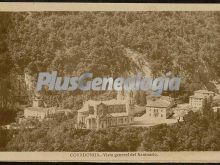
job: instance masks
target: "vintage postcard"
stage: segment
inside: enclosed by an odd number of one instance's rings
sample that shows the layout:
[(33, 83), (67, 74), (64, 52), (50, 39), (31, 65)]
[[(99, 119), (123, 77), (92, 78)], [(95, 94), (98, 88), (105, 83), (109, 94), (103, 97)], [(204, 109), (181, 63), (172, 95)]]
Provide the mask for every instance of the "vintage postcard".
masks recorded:
[(215, 162), (220, 162), (220, 4), (143, 4), (61, 3), (0, 3), (0, 161), (62, 161), (85, 162)]

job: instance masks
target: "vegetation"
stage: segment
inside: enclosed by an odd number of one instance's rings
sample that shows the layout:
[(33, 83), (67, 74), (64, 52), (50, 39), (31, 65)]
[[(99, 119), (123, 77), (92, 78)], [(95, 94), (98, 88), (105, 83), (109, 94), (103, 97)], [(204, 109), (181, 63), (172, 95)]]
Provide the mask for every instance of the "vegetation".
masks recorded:
[(156, 126), (152, 129), (144, 134), (144, 142), (143, 140), (144, 148), (148, 151), (202, 151), (220, 151), (220, 142), (218, 137), (220, 134), (219, 130), (220, 122), (219, 118), (214, 120), (212, 117), (204, 116), (203, 117), (196, 113), (190, 112), (185, 118), (185, 122), (175, 124), (170, 126), (166, 125), (162, 125)]
[(220, 116), (214, 115), (203, 115), (191, 112), (185, 117), (184, 122), (169, 125), (163, 124), (147, 128), (145, 127), (124, 127), (110, 128), (96, 131), (92, 130), (76, 129), (74, 128), (75, 120), (71, 118), (67, 120), (61, 117), (57, 118), (53, 120), (45, 121), (41, 123), (37, 123), (35, 129), (21, 129), (7, 144), (5, 150), (14, 151), (87, 151), (162, 151), (219, 151), (220, 149)]
[[(131, 73), (139, 72), (142, 66), (137, 66), (135, 62), (127, 56), (126, 51), (136, 52), (150, 63), (150, 68), (154, 77), (170, 71), (177, 76), (181, 77), (181, 92), (206, 87), (214, 91), (215, 87), (211, 84), (212, 80), (220, 80), (220, 52), (219, 48), (220, 38), (220, 12), (58, 12), (25, 12), (23, 13), (0, 13), (0, 110), (4, 114), (0, 115), (0, 120), (7, 111), (14, 109), (14, 89), (11, 84), (17, 80), (15, 75), (10, 80), (7, 75), (15, 74), (20, 75), (24, 78), (24, 74), (33, 77), (32, 90), (34, 89), (34, 83), (38, 72), (57, 70), (60, 76), (80, 75), (86, 71), (94, 72), (94, 76), (125, 76)], [(33, 123), (36, 127), (31, 129), (24, 126), (21, 130), (11, 132), (0, 127), (0, 150), (17, 151), (134, 151), (138, 150), (153, 151), (170, 151), (195, 150), (199, 151), (208, 150), (220, 150), (219, 131), (220, 118), (209, 112), (209, 107), (205, 107), (203, 115), (190, 112), (185, 118), (184, 122), (171, 125), (160, 125), (148, 128), (128, 127), (113, 128), (97, 131), (91, 130), (75, 129), (75, 117), (59, 119), (55, 117), (51, 120)], [(60, 106), (76, 110), (80, 108), (84, 100), (91, 98), (102, 99), (115, 97), (115, 92), (84, 92), (78, 91), (74, 92), (61, 92), (57, 93), (45, 90), (41, 94), (43, 100), (51, 106)], [(138, 105), (146, 105), (146, 93), (136, 93), (135, 97)], [(185, 99), (189, 97), (181, 96)]]
[(10, 105), (11, 96), (11, 92), (10, 81), (8, 76), (10, 72), (10, 69), (12, 66), (11, 56), (9, 55), (7, 39), (7, 34), (8, 28), (10, 24), (10, 19), (7, 19), (8, 15), (9, 14), (3, 13), (1, 13), (0, 16), (0, 56), (0, 109), (5, 109), (9, 107)]
[[(149, 62), (153, 76), (157, 76), (166, 73), (170, 71), (177, 76), (181, 77), (181, 90), (192, 90), (199, 89), (205, 86), (209, 89), (214, 90), (216, 89), (210, 82), (213, 80), (219, 80), (220, 61), (219, 48), (218, 44), (220, 40), (219, 36), (220, 16), (218, 12), (118, 12), (52, 12), (26, 12), (24, 13), (14, 13), (10, 15), (12, 19), (12, 27), (8, 36), (8, 40), (10, 56), (14, 63), (16, 70), (21, 74), (27, 73), (36, 79), (37, 73), (41, 71), (50, 71), (54, 70), (58, 71), (60, 76), (75, 75), (80, 75), (86, 71), (94, 72), (94, 76), (123, 76), (140, 71), (143, 66), (137, 66), (136, 63), (127, 56), (126, 51), (128, 49), (132, 52), (138, 52), (138, 55)], [(67, 102), (77, 100), (83, 94), (79, 91), (78, 93), (56, 93), (46, 92), (46, 96), (51, 95), (54, 104), (62, 105)], [(73, 103), (70, 108), (77, 107), (78, 103)]]
[(0, 126), (8, 124), (12, 122), (15, 122), (16, 115), (17, 111), (15, 111), (12, 109), (7, 109), (1, 110), (0, 108)]

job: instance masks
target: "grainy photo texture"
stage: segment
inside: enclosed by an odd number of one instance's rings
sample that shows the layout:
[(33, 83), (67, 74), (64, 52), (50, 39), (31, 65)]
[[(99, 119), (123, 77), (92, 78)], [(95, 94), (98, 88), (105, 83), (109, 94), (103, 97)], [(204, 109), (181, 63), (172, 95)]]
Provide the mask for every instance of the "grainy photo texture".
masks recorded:
[[(0, 152), (11, 151), (22, 152), (26, 151), (69, 152), (116, 152), (147, 151), (220, 151), (220, 25), (220, 12), (178, 11), (107, 12), (64, 11), (60, 12), (43, 11), (39, 12), (0, 12)], [(135, 81), (129, 85), (134, 85), (139, 73), (141, 78), (148, 77), (154, 80), (159, 77), (163, 77), (162, 89), (161, 93), (155, 95), (151, 90), (125, 90), (124, 87), (115, 89), (115, 79), (119, 78), (123, 81), (130, 76)], [(87, 72), (92, 73), (92, 77), (87, 77), (83, 85), (88, 85), (89, 90), (74, 89), (70, 91), (71, 83), (79, 86), (77, 77)], [(166, 80), (168, 89), (170, 80), (176, 77), (180, 79), (178, 90), (165, 90)], [(36, 90), (38, 81), (42, 81), (40, 90)], [(47, 73), (46, 77), (39, 78), (41, 73)], [(114, 83), (111, 91), (109, 83)], [(116, 86), (120, 86), (119, 79)], [(112, 78), (107, 82), (108, 78)]]

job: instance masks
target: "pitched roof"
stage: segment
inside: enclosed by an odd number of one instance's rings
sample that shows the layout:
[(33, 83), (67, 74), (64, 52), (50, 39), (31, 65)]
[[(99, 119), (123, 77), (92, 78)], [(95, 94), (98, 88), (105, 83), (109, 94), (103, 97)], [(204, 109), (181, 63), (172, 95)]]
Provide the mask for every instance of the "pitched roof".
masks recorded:
[(194, 93), (213, 93), (214, 95), (214, 92), (206, 90), (196, 90), (198, 91), (194, 91)]
[(162, 99), (170, 102), (174, 100), (172, 97), (168, 96), (160, 96), (160, 99)]
[(89, 100), (84, 103), (82, 108), (77, 111), (79, 112), (83, 112), (88, 111), (88, 106), (96, 106), (100, 104), (111, 105), (117, 105), (128, 104), (128, 101), (126, 100), (121, 100), (111, 99), (113, 100), (98, 101), (93, 100)]
[(190, 98), (194, 98), (203, 99), (205, 97), (202, 95), (193, 95), (191, 96), (190, 97)]
[(155, 107), (166, 108), (170, 106), (170, 102), (162, 99), (157, 99), (155, 100), (151, 100), (147, 101), (147, 105), (145, 106), (150, 107)]
[(111, 113), (111, 116), (115, 117), (128, 116), (128, 114), (124, 112), (122, 113)]

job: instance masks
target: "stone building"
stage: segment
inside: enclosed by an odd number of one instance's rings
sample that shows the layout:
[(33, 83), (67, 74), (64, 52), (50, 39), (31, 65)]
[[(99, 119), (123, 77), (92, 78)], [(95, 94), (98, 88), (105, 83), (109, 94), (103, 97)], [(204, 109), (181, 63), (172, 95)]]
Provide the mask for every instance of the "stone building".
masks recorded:
[(161, 99), (157, 99), (153, 100), (149, 100), (147, 103), (146, 108), (146, 120), (165, 120), (172, 116), (173, 114), (171, 110), (171, 103), (169, 101)]
[(204, 96), (200, 95), (192, 95), (194, 96), (190, 96), (189, 101), (190, 106), (194, 108), (199, 109), (205, 106), (205, 100)]
[(211, 103), (213, 98), (215, 95), (215, 93), (211, 91), (203, 90), (197, 90), (199, 91), (195, 91), (193, 96), (190, 96), (189, 101), (190, 106), (197, 109), (200, 109), (204, 107), (206, 103)]
[(27, 118), (33, 118), (40, 119), (40, 120), (44, 119), (50, 115), (50, 114), (54, 114), (55, 113), (55, 109), (54, 108), (50, 108), (34, 107), (27, 107), (29, 108), (25, 108), (24, 111), (24, 117)]
[(36, 97), (36, 98), (33, 99), (33, 103), (32, 107), (28, 107), (24, 109), (24, 118), (35, 118), (41, 120), (46, 118), (53, 114), (62, 113), (66, 115), (73, 112), (71, 111), (73, 110), (67, 109), (63, 109), (56, 107), (50, 107), (48, 108), (44, 107), (44, 104), (42, 99)]
[(213, 112), (216, 113), (220, 114), (220, 106), (216, 107), (213, 107)]
[(118, 95), (117, 99), (115, 99), (104, 101), (99, 101), (89, 100), (84, 103), (83, 107), (79, 110), (78, 109), (77, 123), (79, 128), (94, 129), (101, 129), (115, 126), (124, 125), (128, 125), (132, 123), (133, 121), (133, 108), (132, 101), (127, 96), (123, 97)]
[(211, 91), (205, 90), (198, 90), (194, 92), (194, 95), (202, 96), (208, 100), (210, 103), (215, 95), (215, 93)]

